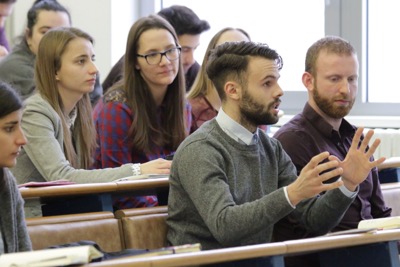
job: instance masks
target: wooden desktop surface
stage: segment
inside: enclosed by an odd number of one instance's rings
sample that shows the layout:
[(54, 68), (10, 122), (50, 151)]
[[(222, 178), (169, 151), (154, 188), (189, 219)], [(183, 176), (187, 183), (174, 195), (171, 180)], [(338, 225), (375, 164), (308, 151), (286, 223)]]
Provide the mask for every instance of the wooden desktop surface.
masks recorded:
[(287, 253), (292, 253), (309, 252), (315, 250), (321, 250), (355, 246), (374, 243), (391, 241), (396, 240), (400, 240), (400, 229), (392, 229), (388, 230), (379, 230), (367, 233), (356, 234), (352, 234), (329, 236), (324, 236), (306, 239), (292, 240), (284, 242), (287, 248)]
[(171, 266), (194, 266), (206, 264), (212, 264), (230, 261), (234, 261), (255, 258), (281, 255), (286, 252), (286, 247), (283, 242), (278, 243), (274, 243), (237, 247), (212, 250), (207, 250), (198, 252), (184, 253), (169, 255), (158, 256), (138, 258), (139, 257), (129, 257), (84, 265), (84, 266), (97, 267), (109, 267), (113, 266), (117, 267), (140, 266), (164, 266), (162, 267)]
[[(327, 251), (337, 249), (347, 250), (352, 247), (380, 243), (385, 243), (400, 239), (400, 229), (395, 229), (391, 230), (381, 230), (370, 233), (351, 234), (332, 236), (323, 236), (319, 237), (265, 244), (237, 247), (179, 254), (158, 256), (144, 258), (130, 257), (101, 262), (88, 264), (82, 266), (93, 267), (106, 267), (113, 266), (117, 267), (140, 266), (156, 266), (160, 267), (175, 266), (193, 266), (205, 264), (216, 263), (262, 257), (296, 254), (299, 253), (312, 253), (316, 251)], [(398, 256), (396, 256), (394, 264), (394, 266), (398, 266)]]
[(169, 186), (168, 178), (159, 178), (155, 179), (144, 179), (127, 181), (117, 182), (101, 183), (79, 184), (67, 185), (59, 186), (37, 187), (24, 187), (19, 189), (23, 198), (26, 199), (32, 198), (51, 197), (69, 196), (90, 194), (107, 193), (129, 191), (136, 191), (150, 189), (165, 188)]

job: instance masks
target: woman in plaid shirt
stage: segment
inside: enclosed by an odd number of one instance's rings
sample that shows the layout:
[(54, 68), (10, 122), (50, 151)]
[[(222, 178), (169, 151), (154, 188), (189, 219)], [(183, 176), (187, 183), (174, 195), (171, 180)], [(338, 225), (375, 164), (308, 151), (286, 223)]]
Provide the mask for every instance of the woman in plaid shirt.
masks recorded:
[[(94, 112), (95, 125), (97, 132), (97, 141), (99, 145), (95, 154), (95, 168), (113, 167), (132, 162), (143, 163), (173, 154), (179, 145), (188, 134), (191, 123), (191, 107), (185, 100), (185, 81), (180, 56), (181, 49), (174, 29), (166, 20), (157, 15), (152, 15), (142, 18), (135, 22), (129, 31), (124, 67), (124, 78), (107, 91), (103, 98), (96, 106)], [(157, 196), (146, 196), (144, 197), (129, 197), (118, 199), (117, 208), (152, 206), (157, 205)], [(144, 172), (143, 164), (138, 172)]]

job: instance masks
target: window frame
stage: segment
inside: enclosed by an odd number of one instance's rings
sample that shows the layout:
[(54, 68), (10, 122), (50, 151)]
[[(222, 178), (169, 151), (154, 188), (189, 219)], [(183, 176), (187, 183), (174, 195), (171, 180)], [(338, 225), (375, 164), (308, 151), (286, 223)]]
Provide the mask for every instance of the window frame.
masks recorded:
[[(352, 110), (349, 115), (352, 116), (400, 116), (399, 103), (371, 103), (364, 101), (367, 99), (368, 87), (364, 78), (365, 74), (365, 70), (368, 70), (368, 58), (364, 55), (368, 55), (368, 44), (363, 48), (363, 40), (367, 40), (368, 28), (368, 24), (364, 14), (367, 15), (368, 7), (368, 0), (327, 0), (325, 3), (325, 35), (333, 35), (340, 36), (348, 41), (353, 45), (357, 52), (360, 66), (359, 73), (359, 86), (356, 100)], [(294, 115), (302, 111), (304, 105), (308, 99), (308, 95), (306, 90), (302, 91), (285, 91), (280, 108), (288, 115)], [(139, 0), (140, 10), (142, 14), (147, 14), (157, 12), (163, 5), (162, 0)], [(365, 28), (362, 26), (365, 22)], [(364, 65), (364, 60), (367, 63)], [(366, 35), (363, 34), (365, 31)]]

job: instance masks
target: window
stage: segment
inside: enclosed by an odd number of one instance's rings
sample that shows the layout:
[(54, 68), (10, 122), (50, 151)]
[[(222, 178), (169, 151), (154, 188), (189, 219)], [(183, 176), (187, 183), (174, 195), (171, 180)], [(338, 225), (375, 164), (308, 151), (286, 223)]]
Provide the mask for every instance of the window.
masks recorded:
[(201, 46), (196, 53), (196, 57), (200, 63), (209, 40), (221, 28), (227, 26), (244, 28), (249, 33), (253, 41), (266, 42), (283, 56), (284, 63), (280, 83), (285, 93), (281, 107), (287, 114), (295, 114), (301, 111), (308, 97), (305, 89), (301, 82), (301, 76), (304, 70), (304, 58), (308, 47), (315, 41), (325, 35), (336, 35), (344, 38), (351, 42), (357, 51), (360, 65), (359, 92), (350, 116), (400, 116), (400, 88), (397, 90), (397, 67), (389, 64), (393, 62), (399, 62), (400, 54), (396, 48), (395, 33), (396, 27), (400, 22), (395, 12), (399, 9), (400, 5), (397, 0), (351, 0), (306, 0), (302, 1), (292, 0), (271, 0), (257, 1), (253, 0), (239, 1), (220, 0), (216, 1), (208, 0), (197, 1), (173, 0), (160, 0), (162, 8), (175, 4), (185, 5), (193, 9), (202, 19), (206, 19), (211, 24), (211, 30), (202, 35)]
[[(211, 29), (202, 34), (200, 47), (196, 50), (195, 55), (197, 61), (201, 64), (207, 47), (210, 40), (218, 31), (225, 27), (235, 27), (244, 29), (251, 37), (252, 41), (266, 43), (272, 48), (276, 50), (283, 58), (284, 65), (281, 72), (280, 85), (284, 91), (306, 91), (301, 81), (301, 76), (304, 70), (304, 59), (307, 49), (312, 42), (324, 35), (324, 1), (318, 0), (306, 0), (302, 1), (290, 0), (266, 0), (262, 1), (256, 0), (246, 0), (245, 9), (242, 1), (222, 0), (217, 1), (213, 0), (191, 1), (179, 0), (162, 0), (163, 7), (167, 7), (175, 4), (184, 5), (190, 8), (202, 19), (206, 20), (210, 23)], [(299, 10), (304, 10), (308, 12), (299, 12)]]
[(396, 0), (384, 0), (382, 1), (366, 1), (364, 8), (364, 19), (367, 23), (364, 24), (364, 30), (366, 34), (364, 43), (367, 59), (364, 70), (365, 74), (367, 78), (365, 100), (374, 103), (400, 103), (400, 89), (398, 83), (397, 75), (399, 75), (399, 68), (396, 63), (400, 62), (400, 51), (398, 48), (399, 44), (397, 41), (398, 37), (396, 32), (397, 30), (395, 25), (400, 25), (400, 18), (397, 13), (400, 9), (400, 2)]

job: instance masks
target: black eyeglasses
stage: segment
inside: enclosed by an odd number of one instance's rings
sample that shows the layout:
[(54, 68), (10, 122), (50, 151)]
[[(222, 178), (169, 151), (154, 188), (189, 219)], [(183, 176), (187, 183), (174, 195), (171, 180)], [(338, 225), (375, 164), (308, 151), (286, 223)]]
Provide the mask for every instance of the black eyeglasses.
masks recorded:
[(138, 57), (143, 57), (149, 65), (155, 65), (160, 63), (162, 59), (163, 56), (165, 56), (168, 60), (173, 61), (178, 59), (181, 52), (181, 47), (174, 47), (176, 48), (172, 48), (163, 52), (158, 52), (150, 53), (145, 55), (137, 54)]

